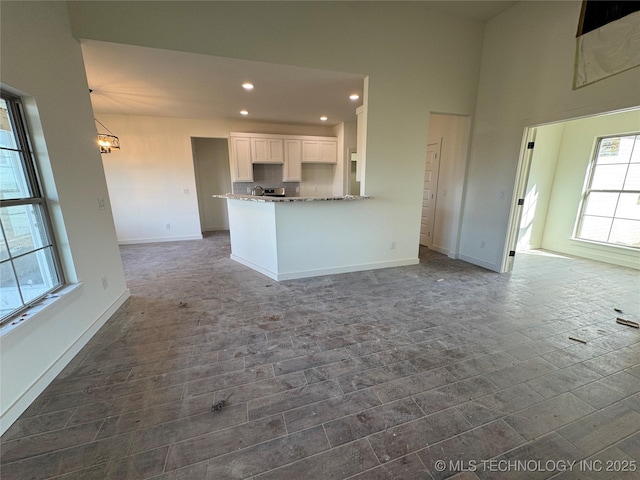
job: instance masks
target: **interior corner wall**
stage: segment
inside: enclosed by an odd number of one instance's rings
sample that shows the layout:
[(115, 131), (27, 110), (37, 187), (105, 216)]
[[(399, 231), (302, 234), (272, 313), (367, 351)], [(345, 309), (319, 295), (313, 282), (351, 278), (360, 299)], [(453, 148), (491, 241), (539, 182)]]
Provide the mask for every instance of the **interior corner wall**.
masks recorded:
[(428, 131), (428, 143), (441, 142), (441, 146), (433, 237), (433, 248), (453, 258), (457, 258), (461, 216), (467, 163), (470, 128), (470, 120), (468, 116), (442, 114), (433, 113), (429, 116)]
[(552, 2), (533, 2), (523, 1), (516, 4), (486, 23), (471, 150), (463, 220), (460, 258), (499, 272), (505, 255), (510, 209), (513, 195), (523, 133), (527, 127), (632, 107), (640, 105), (640, 68), (631, 69), (577, 90), (572, 90), (575, 49), (575, 33), (581, 6), (580, 1)]
[[(104, 114), (97, 113), (96, 117), (120, 137), (121, 149), (102, 156), (113, 212), (118, 241), (122, 244), (129, 244), (198, 239), (202, 238), (193, 155), (192, 138), (204, 139), (213, 138), (227, 139), (230, 132), (270, 133), (332, 136), (331, 127), (298, 126), (212, 119), (192, 119)], [(229, 192), (229, 188), (214, 193), (222, 194)], [(330, 190), (332, 179), (331, 175), (327, 181)]]
[(553, 188), (559, 149), (562, 141), (562, 136), (564, 129), (564, 122), (537, 127), (535, 146), (532, 156), (527, 184), (518, 240), (518, 250), (529, 249), (537, 249), (542, 247), (542, 241), (552, 189)]
[(202, 232), (229, 230), (229, 223), (226, 203), (211, 196), (232, 191), (232, 185), (229, 164), (228, 139), (192, 138), (193, 153), (197, 191), (197, 196), (200, 215), (200, 223)]
[[(443, 111), (460, 114), (472, 114), (475, 105), (483, 30), (483, 22), (442, 12), (425, 2), (193, 2), (90, 2), (75, 1), (67, 3), (75, 37), (249, 60), (368, 75), (366, 168), (366, 193), (375, 197), (375, 206), (367, 217), (353, 219), (356, 241), (348, 243), (335, 231), (336, 251), (356, 252), (364, 245), (372, 245), (367, 263), (386, 262), (398, 258), (417, 258), (427, 125), (429, 111)], [(394, 241), (396, 249), (389, 248)]]
[[(2, 2), (0, 54), (2, 60), (1, 81), (4, 88), (12, 90), (25, 98), (29, 126), (45, 192), (54, 225), (67, 279), (80, 284), (73, 292), (60, 298), (48, 309), (34, 315), (0, 337), (0, 429), (3, 433), (37, 397), (91, 337), (128, 297), (108, 199), (108, 192), (96, 142), (96, 133), (82, 58), (80, 46), (72, 36), (65, 2)], [(105, 209), (99, 209), (98, 199), (105, 199)], [(107, 282), (107, 288), (103, 287), (103, 276)]]
[(640, 110), (630, 111), (581, 119), (565, 123), (555, 171), (555, 179), (550, 193), (549, 206), (542, 241), (542, 248), (550, 250), (634, 268), (640, 268), (640, 256), (636, 250), (609, 246), (581, 241), (572, 239), (574, 227), (580, 205), (585, 180), (594, 151), (597, 137), (620, 134), (634, 134), (640, 132)]

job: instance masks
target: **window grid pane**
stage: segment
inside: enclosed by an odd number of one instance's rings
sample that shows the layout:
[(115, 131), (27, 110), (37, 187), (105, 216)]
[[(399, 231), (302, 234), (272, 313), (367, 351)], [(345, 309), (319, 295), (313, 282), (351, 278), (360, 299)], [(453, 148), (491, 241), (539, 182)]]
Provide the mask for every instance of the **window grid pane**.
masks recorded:
[(585, 191), (576, 234), (577, 238), (592, 241), (635, 248), (640, 248), (640, 163), (640, 134), (599, 139), (595, 158), (590, 169), (588, 187)]
[(0, 324), (7, 321), (36, 301), (61, 286), (63, 282), (56, 251), (48, 221), (46, 207), (41, 196), (36, 173), (35, 160), (29, 149), (29, 142), (19, 100), (3, 93), (0, 102)]

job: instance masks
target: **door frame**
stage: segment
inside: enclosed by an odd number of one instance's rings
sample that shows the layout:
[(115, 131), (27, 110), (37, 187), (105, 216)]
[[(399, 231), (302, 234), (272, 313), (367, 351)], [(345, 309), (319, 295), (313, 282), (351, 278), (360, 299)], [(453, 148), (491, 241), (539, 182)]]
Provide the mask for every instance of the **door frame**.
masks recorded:
[(512, 270), (515, 256), (510, 254), (510, 252), (515, 252), (518, 240), (521, 221), (524, 205), (520, 205), (519, 200), (524, 198), (529, 177), (534, 149), (535, 140), (537, 132), (537, 126), (534, 126), (525, 128), (522, 140), (512, 199), (512, 203), (509, 216), (507, 234), (504, 251), (502, 257), (500, 272), (504, 273)]

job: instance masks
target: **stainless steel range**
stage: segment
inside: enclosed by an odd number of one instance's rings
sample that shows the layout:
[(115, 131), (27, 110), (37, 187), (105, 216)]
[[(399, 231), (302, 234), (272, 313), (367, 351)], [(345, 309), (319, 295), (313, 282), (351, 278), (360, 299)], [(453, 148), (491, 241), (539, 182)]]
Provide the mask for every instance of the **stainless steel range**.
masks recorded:
[(285, 197), (285, 188), (283, 187), (279, 187), (275, 188), (265, 188), (264, 191), (264, 196), (281, 197)]

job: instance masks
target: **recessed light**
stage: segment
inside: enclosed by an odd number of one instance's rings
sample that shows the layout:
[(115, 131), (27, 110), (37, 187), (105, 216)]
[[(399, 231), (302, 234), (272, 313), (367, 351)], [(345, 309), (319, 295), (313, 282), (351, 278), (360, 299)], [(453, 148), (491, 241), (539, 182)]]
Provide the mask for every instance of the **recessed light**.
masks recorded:
[(326, 116), (321, 116), (320, 118), (321, 122), (322, 120), (323, 122), (328, 120), (328, 117)]
[(246, 110), (241, 110), (240, 113), (241, 115), (245, 116), (249, 114), (250, 113)]
[(350, 100), (354, 101), (359, 99), (361, 97), (357, 94), (352, 94), (349, 96)]
[(242, 84), (242, 87), (246, 90), (251, 90), (255, 87), (254, 86), (252, 83), (246, 82)]

